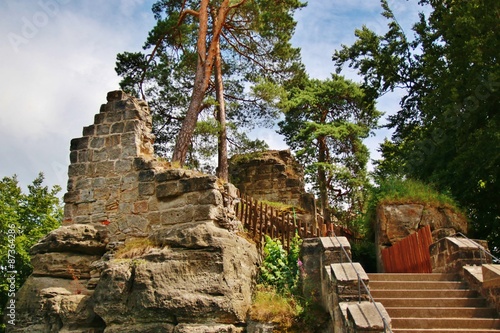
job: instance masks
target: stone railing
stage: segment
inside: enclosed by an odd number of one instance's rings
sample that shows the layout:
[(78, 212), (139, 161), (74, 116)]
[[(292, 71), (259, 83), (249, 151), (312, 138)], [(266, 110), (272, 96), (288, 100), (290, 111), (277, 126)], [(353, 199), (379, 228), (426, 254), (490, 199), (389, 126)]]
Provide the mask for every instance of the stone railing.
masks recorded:
[[(350, 257), (350, 245), (346, 237), (321, 237), (317, 238), (304, 240), (301, 256), (303, 260), (304, 273), (303, 284), (303, 290), (304, 296), (322, 304), (325, 311), (329, 314), (330, 322), (329, 332), (341, 333), (390, 332), (390, 318), (382, 304), (372, 302), (368, 292), (362, 285), (367, 286), (369, 282), (368, 277), (359, 263), (351, 263), (346, 256)], [(318, 285), (322, 286), (320, 290), (313, 288)]]

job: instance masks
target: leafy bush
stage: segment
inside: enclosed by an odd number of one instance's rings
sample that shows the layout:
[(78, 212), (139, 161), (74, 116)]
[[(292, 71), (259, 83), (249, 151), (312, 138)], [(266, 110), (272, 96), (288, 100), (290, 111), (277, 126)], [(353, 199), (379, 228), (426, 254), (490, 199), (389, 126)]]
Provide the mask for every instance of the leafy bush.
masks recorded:
[(273, 287), (281, 294), (293, 293), (297, 286), (299, 275), (299, 256), (301, 240), (297, 234), (296, 234), (291, 241), (289, 254), (287, 254), (280, 241), (271, 239), (269, 236), (265, 235), (264, 258), (261, 268), (261, 272), (260, 279), (262, 284)]
[[(57, 194), (62, 189), (58, 186), (54, 186), (50, 189), (43, 185), (44, 177), (41, 172), (28, 188), (28, 193), (23, 193), (16, 176), (0, 178), (0, 317), (3, 317), (3, 311), (13, 292), (13, 286), (17, 292), (32, 271), (29, 249), (50, 231), (60, 226), (64, 214)], [(4, 332), (6, 324), (0, 323), (0, 332)], [(15, 281), (9, 279), (14, 276)]]

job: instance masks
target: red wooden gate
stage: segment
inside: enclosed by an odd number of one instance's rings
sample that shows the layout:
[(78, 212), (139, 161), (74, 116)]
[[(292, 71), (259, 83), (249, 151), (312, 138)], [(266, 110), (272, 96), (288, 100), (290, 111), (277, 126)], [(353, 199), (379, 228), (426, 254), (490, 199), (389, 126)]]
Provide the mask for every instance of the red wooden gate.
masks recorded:
[(388, 248), (382, 250), (382, 257), (385, 273), (431, 273), (432, 269), (430, 259), (429, 245), (432, 243), (432, 237), (430, 229), (428, 225), (419, 230)]

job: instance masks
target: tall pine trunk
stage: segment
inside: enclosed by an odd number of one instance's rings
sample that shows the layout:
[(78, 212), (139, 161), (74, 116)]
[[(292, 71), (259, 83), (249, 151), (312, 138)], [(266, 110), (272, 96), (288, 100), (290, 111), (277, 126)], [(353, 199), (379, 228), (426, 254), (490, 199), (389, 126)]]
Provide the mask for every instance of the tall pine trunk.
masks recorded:
[(327, 161), (326, 155), (327, 149), (326, 137), (323, 135), (318, 137), (319, 150), (318, 153), (318, 162), (320, 163), (318, 167), (318, 182), (320, 194), (320, 200), (324, 221), (325, 223), (330, 224), (331, 222), (330, 210), (329, 206), (328, 193), (327, 179), (326, 172), (324, 165)]
[(220, 52), (220, 43), (218, 43), (217, 52), (215, 63), (215, 78), (217, 106), (217, 119), (219, 127), (218, 148), (218, 159), (217, 176), (221, 179), (227, 182), (229, 178), (228, 163), (227, 138), (226, 117), (222, 71), (222, 58)]
[(209, 0), (202, 0), (198, 14), (199, 28), (197, 44), (198, 58), (193, 90), (189, 106), (176, 141), (172, 158), (172, 162), (178, 162), (182, 167), (185, 163), (186, 159), (196, 125), (198, 116), (206, 93), (217, 53), (221, 32), (229, 10), (229, 0), (224, 0), (221, 4), (216, 18), (214, 21), (213, 34), (207, 51), (208, 17), (208, 8)]

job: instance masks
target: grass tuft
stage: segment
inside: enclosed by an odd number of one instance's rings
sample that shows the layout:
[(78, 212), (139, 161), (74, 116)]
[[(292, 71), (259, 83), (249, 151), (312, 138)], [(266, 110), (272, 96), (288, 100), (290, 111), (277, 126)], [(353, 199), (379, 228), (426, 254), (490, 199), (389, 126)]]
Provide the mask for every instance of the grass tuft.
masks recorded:
[(282, 329), (287, 329), (293, 326), (296, 319), (302, 311), (301, 307), (292, 296), (286, 296), (279, 294), (271, 287), (266, 287), (262, 285), (258, 285), (257, 288), (252, 306), (250, 310), (250, 318), (255, 321), (260, 322), (264, 322), (276, 324)]
[(119, 259), (130, 259), (138, 257), (148, 252), (156, 247), (154, 243), (148, 238), (138, 238), (127, 241), (124, 246), (116, 251), (114, 258)]

